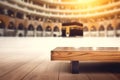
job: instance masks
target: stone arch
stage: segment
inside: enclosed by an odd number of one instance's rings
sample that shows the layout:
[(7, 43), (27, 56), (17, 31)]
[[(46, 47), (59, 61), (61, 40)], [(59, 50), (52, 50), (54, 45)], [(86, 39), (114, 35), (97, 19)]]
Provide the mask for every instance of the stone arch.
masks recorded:
[(59, 30), (58, 26), (55, 26), (53, 30), (55, 32), (59, 32)]
[(43, 29), (41, 25), (38, 25), (36, 29), (36, 36), (41, 37), (43, 36)]
[(84, 26), (83, 29), (83, 35), (84, 37), (88, 37), (90, 35), (89, 32), (88, 26)]
[(49, 26), (47, 26), (45, 30), (46, 31), (50, 31), (48, 32), (52, 31), (52, 28)]
[(57, 24), (55, 27), (54, 25), (53, 32), (53, 36), (55, 37), (59, 37), (60, 35), (59, 31), (60, 32), (59, 26), (58, 28)]
[(108, 37), (112, 37), (115, 36), (114, 29), (112, 25), (113, 24), (109, 24), (107, 27), (107, 35)]
[(24, 30), (24, 26), (21, 22), (18, 26), (18, 30)]
[(23, 24), (24, 23), (19, 23), (17, 29), (17, 36), (21, 37), (25, 35), (25, 28)]
[(43, 29), (41, 25), (38, 25), (36, 30), (39, 31), (43, 31)]
[(0, 21), (0, 28), (4, 29), (5, 28), (5, 24), (1, 19)]
[(88, 27), (86, 25), (83, 29), (83, 31), (88, 31)]
[(27, 30), (25, 27), (25, 36), (31, 37), (35, 36), (34, 30), (36, 29), (34, 28), (33, 24), (29, 24)]
[(3, 36), (4, 34), (5, 27), (5, 23), (1, 20), (0, 21), (0, 36)]
[(116, 28), (116, 30), (120, 30), (120, 24), (119, 22)]
[(45, 29), (45, 36), (48, 37), (52, 36), (52, 32), (51, 34), (52, 28), (49, 26), (48, 25)]
[(100, 25), (99, 30), (100, 31), (104, 31), (105, 29), (104, 25)]
[(107, 29), (108, 31), (113, 30), (112, 24), (109, 24), (107, 27)]
[(119, 22), (116, 28), (116, 36), (119, 37), (120, 37), (120, 24)]
[(106, 35), (105, 30), (105, 29), (104, 25), (100, 25), (99, 30), (98, 28), (99, 32), (99, 37), (105, 37), (105, 33)]
[(96, 26), (92, 25), (94, 26), (91, 26), (90, 31), (90, 36), (95, 37), (96, 37), (98, 33), (97, 32)]
[(28, 27), (29, 32), (30, 31), (33, 31), (34, 29), (34, 27), (31, 23)]
[(6, 30), (5, 31), (5, 36), (16, 36), (16, 30), (17, 32), (15, 25), (16, 24), (12, 21), (10, 21)]
[(97, 30), (95, 26), (94, 25), (91, 27), (91, 31), (96, 31)]
[(8, 27), (8, 29), (16, 29), (15, 26), (14, 22), (9, 22)]

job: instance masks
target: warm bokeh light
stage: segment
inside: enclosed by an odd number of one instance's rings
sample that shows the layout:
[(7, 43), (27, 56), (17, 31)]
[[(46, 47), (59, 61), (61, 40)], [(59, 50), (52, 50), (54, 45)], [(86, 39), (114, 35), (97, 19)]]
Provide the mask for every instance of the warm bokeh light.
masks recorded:
[(95, 1), (96, 0), (78, 0), (78, 2), (83, 3), (91, 3)]
[(95, 4), (102, 4), (107, 3), (113, 0), (61, 0), (61, 2), (76, 2), (82, 4), (92, 4), (90, 5)]
[(60, 0), (63, 2), (78, 2), (83, 3), (87, 3), (92, 2), (97, 0)]

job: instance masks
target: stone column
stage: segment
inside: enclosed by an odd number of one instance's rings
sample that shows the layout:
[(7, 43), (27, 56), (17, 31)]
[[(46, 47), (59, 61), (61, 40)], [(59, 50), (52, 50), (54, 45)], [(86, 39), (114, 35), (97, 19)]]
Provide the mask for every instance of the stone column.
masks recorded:
[(43, 7), (46, 8), (46, 4), (44, 4)]
[(107, 37), (108, 32), (107, 31), (107, 27), (105, 27), (105, 37)]
[(43, 37), (47, 36), (45, 34), (45, 32), (47, 31), (43, 30)]
[(36, 28), (35, 28), (33, 33), (34, 35), (35, 38), (36, 36)]
[(99, 37), (99, 30), (96, 31), (97, 33), (96, 37)]
[(54, 32), (52, 27), (51, 33), (51, 37), (53, 37)]
[(116, 37), (117, 31), (116, 33), (116, 28), (114, 27), (113, 31), (114, 29), (114, 37)]
[(7, 15), (8, 15), (8, 12), (7, 11), (9, 10), (5, 9), (4, 10), (4, 14)]
[(23, 19), (27, 19), (26, 14), (24, 12)]

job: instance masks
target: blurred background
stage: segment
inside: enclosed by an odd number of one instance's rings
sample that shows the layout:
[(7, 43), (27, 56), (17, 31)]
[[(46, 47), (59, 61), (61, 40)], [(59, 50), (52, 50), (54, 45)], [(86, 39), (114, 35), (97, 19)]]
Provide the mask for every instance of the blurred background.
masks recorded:
[(78, 36), (87, 37), (119, 37), (120, 35), (120, 0), (0, 0), (0, 36), (15, 37), (80, 37)]

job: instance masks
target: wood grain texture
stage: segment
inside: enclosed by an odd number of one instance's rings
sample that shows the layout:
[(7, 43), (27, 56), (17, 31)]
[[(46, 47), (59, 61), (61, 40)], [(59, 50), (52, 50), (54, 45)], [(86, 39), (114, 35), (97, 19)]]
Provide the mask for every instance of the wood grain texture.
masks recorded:
[(59, 47), (55, 48), (55, 49), (51, 51), (51, 60), (68, 60), (73, 61), (77, 60), (84, 61), (98, 61), (113, 62), (120, 62), (120, 48), (116, 47), (105, 47), (107, 48), (101, 47), (95, 48), (89, 47), (83, 48), (85, 47), (80, 48), (68, 47)]
[(111, 73), (107, 73), (107, 76), (105, 73), (101, 73), (95, 74), (96, 73), (92, 73), (88, 75), (89, 79), (92, 80), (120, 80), (112, 74)]
[[(22, 66), (11, 72), (8, 72), (10, 73), (5, 75), (5, 76), (0, 77), (0, 80), (9, 80), (7, 79), (12, 80), (20, 80), (26, 75), (32, 71), (35, 67), (39, 65), (38, 60), (39, 62), (40, 58), (37, 58), (32, 61)], [(15, 73), (15, 77), (14, 75)]]
[(48, 62), (44, 61), (37, 67), (35, 67), (37, 68), (33, 70), (30, 74), (26, 76), (23, 80), (58, 80), (59, 71), (60, 63), (58, 62), (54, 62), (46, 61)]
[[(84, 63), (84, 62), (80, 64), (80, 68), (82, 71), (81, 73), (77, 74), (72, 74), (70, 71), (70, 61), (51, 61), (50, 58), (50, 53), (40, 53), (36, 55), (35, 53), (27, 53), (29, 54), (23, 53), (19, 55), (18, 55), (17, 51), (16, 54), (10, 54), (12, 53), (4, 54), (4, 58), (1, 60), (0, 61), (0, 80), (120, 80), (120, 70), (119, 72), (115, 72), (119, 70), (119, 64), (117, 67), (117, 64), (114, 72), (109, 72), (100, 71), (102, 67), (103, 67), (103, 64), (99, 64), (99, 62), (97, 66), (94, 64), (88, 63)], [(8, 57), (8, 54), (12, 56)], [(88, 66), (90, 69), (90, 72), (88, 68)], [(92, 68), (90, 68), (91, 65)], [(96, 70), (95, 72), (94, 69)], [(6, 54), (6, 58), (5, 56)], [(94, 68), (98, 68), (96, 69)], [(98, 70), (99, 68), (100, 70)]]
[(20, 56), (21, 55), (17, 56), (19, 55), (14, 56), (16, 55), (12, 56), (9, 58), (4, 59), (0, 61), (0, 76), (3, 76), (12, 71), (15, 69), (16, 69), (25, 64), (34, 59), (35, 59), (35, 56), (32, 57), (28, 56), (22, 56), (24, 55)]
[(120, 73), (115, 73), (114, 76), (116, 76), (118, 80), (120, 79)]

